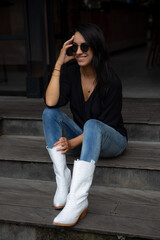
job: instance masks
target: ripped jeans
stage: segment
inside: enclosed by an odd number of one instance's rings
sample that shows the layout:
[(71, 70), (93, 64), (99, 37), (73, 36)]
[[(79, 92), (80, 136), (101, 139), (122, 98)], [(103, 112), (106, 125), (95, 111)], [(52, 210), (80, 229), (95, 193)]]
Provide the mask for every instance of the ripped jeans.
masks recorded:
[(118, 131), (100, 121), (93, 119), (88, 120), (84, 125), (83, 130), (71, 119), (62, 111), (60, 109), (52, 108), (46, 108), (43, 113), (43, 123), (44, 133), (46, 141), (48, 148), (53, 148), (55, 142), (56, 142), (62, 137), (66, 137), (68, 140), (77, 137), (83, 133), (83, 141), (81, 145), (74, 149), (80, 154), (80, 160), (86, 161), (90, 162), (92, 160), (94, 160), (96, 164), (99, 158), (99, 157), (103, 157), (108, 158), (115, 157), (121, 154), (125, 149), (127, 144), (127, 140), (125, 136), (121, 135)]

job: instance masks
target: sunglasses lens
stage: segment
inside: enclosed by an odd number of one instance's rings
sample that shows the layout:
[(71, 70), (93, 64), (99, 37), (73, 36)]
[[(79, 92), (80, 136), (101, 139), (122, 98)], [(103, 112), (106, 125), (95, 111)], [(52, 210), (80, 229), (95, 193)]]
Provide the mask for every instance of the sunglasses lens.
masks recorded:
[(80, 47), (83, 52), (87, 52), (89, 48), (89, 45), (85, 43), (82, 43)]
[(73, 43), (72, 47), (71, 48), (72, 52), (76, 53), (75, 52), (77, 51), (78, 47), (78, 45)]

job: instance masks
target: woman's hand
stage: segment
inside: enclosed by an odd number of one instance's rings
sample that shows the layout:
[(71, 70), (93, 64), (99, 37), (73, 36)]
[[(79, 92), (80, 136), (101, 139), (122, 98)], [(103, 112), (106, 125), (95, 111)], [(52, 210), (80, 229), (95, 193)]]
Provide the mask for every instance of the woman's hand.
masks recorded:
[(73, 38), (74, 40), (74, 36), (73, 34), (72, 38), (71, 38), (63, 44), (63, 46), (60, 52), (60, 55), (59, 56), (56, 64), (63, 65), (65, 63), (66, 63), (71, 60), (74, 59), (74, 56), (68, 56), (66, 53), (67, 49), (72, 46)]
[(70, 142), (70, 140), (66, 139), (68, 138), (62, 137), (58, 140), (60, 141), (57, 141), (54, 145), (54, 147), (59, 146), (61, 146), (56, 150), (59, 151), (63, 151), (60, 153), (64, 154), (70, 150), (71, 149), (72, 149)]
[(82, 134), (74, 138), (69, 140), (64, 137), (61, 137), (54, 145), (54, 147), (59, 146), (61, 146), (56, 150), (58, 151), (62, 151), (63, 154), (67, 152), (72, 149), (73, 149), (82, 144), (83, 138), (83, 132)]

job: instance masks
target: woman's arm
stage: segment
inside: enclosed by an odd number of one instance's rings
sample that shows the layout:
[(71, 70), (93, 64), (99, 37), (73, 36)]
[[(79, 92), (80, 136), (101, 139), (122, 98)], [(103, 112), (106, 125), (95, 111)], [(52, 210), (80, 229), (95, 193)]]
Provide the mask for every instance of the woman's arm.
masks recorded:
[(69, 139), (69, 143), (71, 147), (71, 149), (73, 149), (81, 144), (82, 144), (83, 138), (83, 134), (82, 134), (77, 137), (70, 140)]
[(47, 88), (46, 93), (45, 99), (47, 106), (53, 106), (57, 104), (60, 94), (60, 75), (61, 65), (57, 62), (53, 71), (50, 82)]
[(54, 68), (49, 85), (48, 86), (46, 92), (45, 100), (47, 105), (50, 106), (54, 106), (57, 104), (60, 94), (60, 78), (61, 68), (64, 63), (66, 63), (74, 58), (73, 56), (67, 56), (66, 54), (66, 50), (70, 47), (72, 46), (72, 41), (73, 43), (74, 35), (73, 37), (64, 43), (57, 61)]

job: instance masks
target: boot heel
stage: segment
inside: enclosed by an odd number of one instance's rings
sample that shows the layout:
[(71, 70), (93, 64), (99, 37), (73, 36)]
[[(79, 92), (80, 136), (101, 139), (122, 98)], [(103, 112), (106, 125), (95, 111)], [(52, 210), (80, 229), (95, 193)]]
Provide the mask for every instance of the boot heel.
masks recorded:
[(86, 209), (84, 209), (80, 216), (80, 219), (82, 219), (86, 216), (87, 212), (88, 207), (87, 209), (86, 207)]

